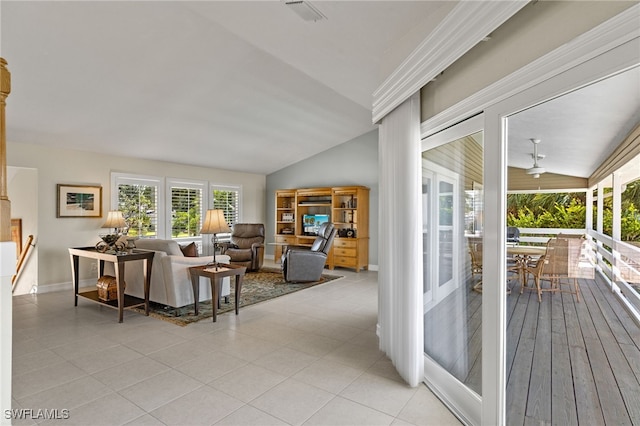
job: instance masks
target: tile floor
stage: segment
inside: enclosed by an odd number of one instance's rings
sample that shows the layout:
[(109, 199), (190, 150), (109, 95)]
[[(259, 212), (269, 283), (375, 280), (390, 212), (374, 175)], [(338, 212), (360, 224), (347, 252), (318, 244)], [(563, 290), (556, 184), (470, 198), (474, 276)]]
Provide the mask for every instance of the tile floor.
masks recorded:
[(338, 268), (334, 272), (345, 278), (241, 309), (239, 316), (230, 314), (219, 315), (217, 323), (205, 321), (182, 327), (131, 312), (125, 312), (124, 323), (117, 323), (117, 311), (81, 300), (75, 309), (71, 291), (14, 297), (13, 348), (13, 409), (58, 410), (57, 415), (65, 420), (15, 419), (12, 424), (106, 425), (460, 425), (458, 421), (424, 385), (411, 389), (399, 377), (389, 360), (379, 350), (375, 330), (377, 318), (377, 272), (356, 272)]

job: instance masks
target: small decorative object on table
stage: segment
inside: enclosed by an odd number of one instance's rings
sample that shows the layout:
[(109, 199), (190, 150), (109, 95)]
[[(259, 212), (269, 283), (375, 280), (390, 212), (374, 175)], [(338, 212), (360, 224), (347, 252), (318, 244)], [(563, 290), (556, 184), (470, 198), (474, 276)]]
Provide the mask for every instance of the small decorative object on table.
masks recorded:
[(123, 234), (121, 230), (127, 226), (121, 211), (109, 211), (106, 222), (103, 224), (102, 228), (113, 228), (113, 232), (103, 233), (99, 234), (99, 236), (102, 240), (95, 245), (96, 250), (102, 253), (109, 253), (113, 254), (122, 253), (126, 253), (126, 247), (125, 242), (120, 239)]
[[(99, 278), (97, 282), (98, 298), (100, 301), (109, 302), (107, 301), (117, 300), (117, 282), (115, 277), (107, 275), (104, 275)], [(123, 282), (123, 289), (126, 288), (126, 284), (127, 283)]]

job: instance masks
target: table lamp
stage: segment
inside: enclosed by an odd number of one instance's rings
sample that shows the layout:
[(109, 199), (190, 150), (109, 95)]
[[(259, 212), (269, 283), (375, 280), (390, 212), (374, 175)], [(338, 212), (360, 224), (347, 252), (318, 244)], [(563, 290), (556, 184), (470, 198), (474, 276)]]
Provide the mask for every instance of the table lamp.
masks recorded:
[(213, 264), (217, 271), (218, 265), (216, 259), (217, 233), (230, 232), (231, 230), (225, 220), (223, 210), (219, 209), (208, 209), (206, 215), (200, 234), (213, 234), (212, 240), (213, 246)]
[(99, 234), (100, 238), (108, 245), (108, 249), (113, 249), (114, 244), (115, 244), (121, 235), (121, 230), (127, 226), (126, 222), (121, 211), (109, 211), (105, 222), (102, 226), (102, 228), (113, 228), (113, 233), (109, 232)]

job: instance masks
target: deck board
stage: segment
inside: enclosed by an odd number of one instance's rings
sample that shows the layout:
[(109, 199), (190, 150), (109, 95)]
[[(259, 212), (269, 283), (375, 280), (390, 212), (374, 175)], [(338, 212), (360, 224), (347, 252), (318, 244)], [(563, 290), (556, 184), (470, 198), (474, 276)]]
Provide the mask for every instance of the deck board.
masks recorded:
[(615, 363), (611, 362), (608, 356), (616, 358), (615, 351), (620, 350), (613, 335), (610, 327), (589, 285), (584, 285), (582, 304), (586, 305), (586, 309), (589, 313), (596, 333), (596, 338), (585, 339), (588, 354), (591, 364), (600, 367), (593, 370), (596, 386), (601, 403), (604, 418), (606, 424), (624, 425), (631, 424), (625, 405), (619, 403), (623, 398), (618, 381), (622, 379), (614, 374)]
[[(536, 292), (528, 291), (520, 294), (519, 285), (515, 286), (507, 297), (506, 318), (507, 322), (505, 367), (506, 379), (506, 425), (640, 425), (640, 327), (608, 288), (601, 277), (579, 280), (581, 292), (580, 303), (573, 294), (559, 293), (544, 293), (540, 304)], [(425, 315), (429, 330), (425, 326), (425, 342), (429, 342), (445, 362), (445, 366), (472, 389), (481, 394), (482, 294), (471, 291), (471, 285), (457, 293), (453, 293)], [(467, 304), (463, 310), (460, 304)]]
[[(640, 424), (638, 413), (640, 406), (640, 328), (605, 285), (600, 277), (593, 280), (580, 280), (581, 296), (580, 302), (571, 294), (543, 294), (542, 303), (538, 303), (535, 293), (513, 291), (508, 307), (507, 346), (507, 425), (545, 424), (562, 425), (610, 425)], [(534, 297), (525, 298), (528, 293)]]

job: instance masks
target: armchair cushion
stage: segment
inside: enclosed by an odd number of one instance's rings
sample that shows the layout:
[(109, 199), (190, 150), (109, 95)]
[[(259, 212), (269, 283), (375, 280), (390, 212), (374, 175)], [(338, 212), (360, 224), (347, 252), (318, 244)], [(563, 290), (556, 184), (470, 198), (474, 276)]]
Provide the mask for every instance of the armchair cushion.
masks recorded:
[(252, 248), (246, 248), (248, 249), (229, 247), (224, 253), (229, 256), (234, 262), (238, 262), (251, 261), (252, 259)]

